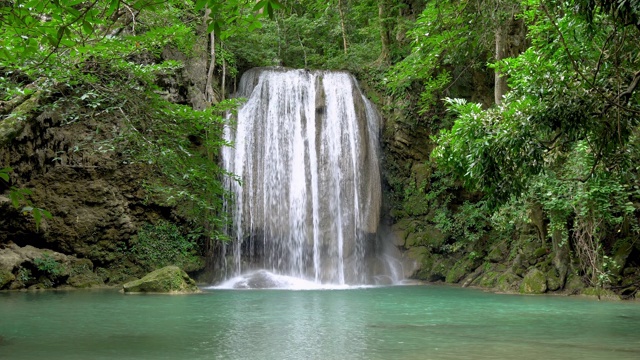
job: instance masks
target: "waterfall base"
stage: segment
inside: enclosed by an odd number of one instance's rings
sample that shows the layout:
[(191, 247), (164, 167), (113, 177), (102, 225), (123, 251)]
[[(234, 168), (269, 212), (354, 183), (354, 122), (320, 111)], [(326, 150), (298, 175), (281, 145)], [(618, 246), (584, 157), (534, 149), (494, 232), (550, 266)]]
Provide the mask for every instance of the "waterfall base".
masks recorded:
[(295, 290), (335, 290), (365, 288), (393, 285), (405, 285), (409, 283), (402, 281), (398, 282), (388, 277), (380, 277), (375, 285), (357, 285), (335, 284), (324, 284), (300, 278), (289, 276), (276, 274), (263, 269), (244, 274), (230, 279), (218, 285), (205, 288), (208, 289), (272, 289)]

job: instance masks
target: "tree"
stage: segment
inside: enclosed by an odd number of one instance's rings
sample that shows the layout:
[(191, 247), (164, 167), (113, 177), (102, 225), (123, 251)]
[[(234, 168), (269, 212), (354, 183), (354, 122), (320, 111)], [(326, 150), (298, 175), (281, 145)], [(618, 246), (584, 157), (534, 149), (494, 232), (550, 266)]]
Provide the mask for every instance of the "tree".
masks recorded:
[[(169, 46), (187, 54), (191, 53), (205, 7), (209, 9), (206, 28), (223, 40), (237, 32), (255, 29), (260, 26), (259, 19), (280, 6), (275, 0), (247, 1), (200, 0), (195, 2), (184, 0), (157, 1), (153, 0), (59, 0), (55, 1), (15, 0), (0, 4), (0, 145), (6, 146), (27, 123), (44, 109), (54, 110), (76, 120), (96, 116), (102, 119), (120, 118), (119, 123), (127, 127), (127, 135), (120, 134), (111, 139), (110, 148), (132, 157), (127, 162), (142, 160), (157, 167), (164, 177), (164, 183), (151, 185), (150, 190), (161, 193), (169, 203), (179, 198), (190, 204), (190, 218), (201, 227), (208, 227), (208, 235), (219, 239), (223, 219), (221, 197), (223, 190), (220, 182), (223, 171), (218, 168), (214, 154), (226, 144), (222, 139), (221, 124), (225, 121), (218, 111), (196, 111), (189, 106), (173, 104), (161, 97), (157, 79), (182, 68), (183, 64), (172, 60), (163, 60), (160, 53)], [(9, 184), (9, 195), (15, 205), (32, 214), (38, 226), (41, 217), (50, 214), (30, 203), (29, 191)], [(189, 148), (192, 144), (189, 139), (204, 133), (204, 156)], [(1, 180), (9, 182), (9, 167), (2, 163)], [(229, 109), (229, 104), (222, 104), (220, 109)], [(92, 109), (89, 116), (82, 108)]]
[[(420, 82), (424, 87), (421, 96), (421, 108), (424, 113), (447, 93), (450, 88), (462, 77), (471, 70), (485, 68), (487, 61), (499, 61), (507, 57), (514, 56), (524, 50), (525, 43), (523, 22), (515, 18), (520, 11), (519, 3), (510, 1), (487, 0), (479, 2), (471, 1), (437, 1), (429, 2), (409, 34), (413, 41), (411, 54), (391, 68), (389, 85), (393, 93), (409, 88), (413, 82)], [(495, 102), (499, 103), (506, 90), (505, 75), (496, 67), (495, 74)]]
[(583, 271), (595, 286), (608, 281), (606, 259), (602, 243), (607, 236), (622, 237), (638, 231), (633, 202), (637, 201), (638, 171), (634, 164), (638, 158), (638, 117), (640, 102), (636, 88), (637, 82), (636, 45), (640, 40), (640, 32), (624, 16), (612, 15), (603, 5), (596, 5), (590, 17), (579, 11), (581, 1), (561, 2), (532, 0), (528, 2), (524, 17), (530, 31), (531, 47), (518, 57), (505, 59), (497, 64), (497, 68), (508, 74), (511, 91), (500, 105), (486, 110), (479, 105), (460, 100), (448, 100), (450, 108), (457, 116), (452, 129), (442, 131), (437, 140), (438, 146), (433, 155), (440, 165), (451, 170), (469, 186), (484, 191), (495, 206), (517, 199), (540, 204), (549, 220), (557, 267), (566, 270), (568, 245), (570, 241), (583, 266)]

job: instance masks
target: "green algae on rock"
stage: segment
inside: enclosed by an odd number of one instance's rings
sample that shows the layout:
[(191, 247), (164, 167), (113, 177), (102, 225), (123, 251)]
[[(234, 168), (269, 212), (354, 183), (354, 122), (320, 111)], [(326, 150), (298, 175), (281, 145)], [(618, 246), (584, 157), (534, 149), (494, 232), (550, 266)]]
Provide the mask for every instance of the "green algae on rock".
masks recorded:
[(541, 271), (535, 268), (528, 272), (524, 278), (520, 287), (520, 292), (526, 294), (541, 294), (547, 292), (547, 280), (545, 274)]
[(188, 276), (183, 270), (176, 266), (168, 266), (154, 271), (148, 274), (141, 279), (129, 282), (123, 285), (123, 293), (160, 293), (181, 294), (198, 293), (202, 291), (196, 285), (195, 281)]

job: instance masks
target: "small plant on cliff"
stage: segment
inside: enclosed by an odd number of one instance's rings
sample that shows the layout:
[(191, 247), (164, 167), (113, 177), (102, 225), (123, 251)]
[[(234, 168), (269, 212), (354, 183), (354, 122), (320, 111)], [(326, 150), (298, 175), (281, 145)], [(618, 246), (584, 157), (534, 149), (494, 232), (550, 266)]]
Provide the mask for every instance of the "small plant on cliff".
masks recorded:
[[(43, 216), (50, 219), (52, 216), (50, 212), (44, 209), (33, 206), (33, 203), (26, 197), (31, 194), (30, 189), (23, 189), (12, 186), (9, 189), (9, 197), (14, 208), (19, 209), (22, 204), (23, 206), (21, 210), (25, 214), (31, 214), (35, 220), (36, 229), (39, 229)], [(10, 177), (9, 175), (12, 170), (10, 167), (0, 168), (0, 179), (4, 180), (8, 184)]]
[(39, 271), (46, 273), (53, 276), (56, 276), (62, 273), (62, 265), (49, 254), (45, 253), (41, 257), (35, 258), (33, 262)]
[(200, 259), (198, 253), (197, 234), (192, 234), (184, 235), (177, 225), (167, 221), (160, 221), (155, 224), (147, 224), (142, 227), (137, 236), (137, 241), (132, 245), (130, 253), (133, 260), (149, 270), (169, 265), (175, 265), (184, 269), (188, 269), (200, 263)]
[(16, 279), (21, 282), (25, 284), (31, 280), (32, 279), (31, 272), (30, 270), (26, 268), (20, 267), (16, 275)]

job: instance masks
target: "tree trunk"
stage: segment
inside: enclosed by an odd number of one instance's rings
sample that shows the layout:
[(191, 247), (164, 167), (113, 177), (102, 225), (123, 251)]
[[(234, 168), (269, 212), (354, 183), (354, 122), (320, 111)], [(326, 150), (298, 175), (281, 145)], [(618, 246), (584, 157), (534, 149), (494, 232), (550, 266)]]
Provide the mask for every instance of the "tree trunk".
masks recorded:
[(223, 43), (221, 42), (220, 48), (222, 51), (222, 72), (221, 97), (221, 101), (225, 100), (226, 74), (226, 63), (224, 55)]
[(344, 50), (345, 55), (347, 54), (348, 50), (346, 31), (344, 13), (343, 11), (342, 0), (338, 0), (338, 8), (340, 17), (342, 33)]
[(390, 51), (390, 43), (389, 30), (387, 18), (387, 7), (386, 0), (379, 0), (378, 3), (379, 16), (380, 26), (381, 50), (379, 62), (385, 64), (389, 63)]
[[(495, 36), (495, 58), (496, 62), (497, 62), (505, 58), (505, 53), (506, 31), (505, 31), (508, 27), (508, 23), (500, 26), (496, 29)], [(500, 71), (496, 67), (495, 72), (494, 99), (496, 105), (500, 105), (502, 101), (502, 97), (506, 94), (507, 90), (507, 85), (506, 76), (503, 76)]]
[[(206, 101), (212, 104), (215, 102), (215, 94), (213, 88), (213, 77), (215, 65), (216, 58), (215, 41), (215, 35), (213, 31), (210, 34), (210, 61), (209, 68), (207, 73), (207, 77), (205, 89)], [(205, 11), (205, 28), (207, 25), (207, 20), (211, 11), (208, 7)]]

